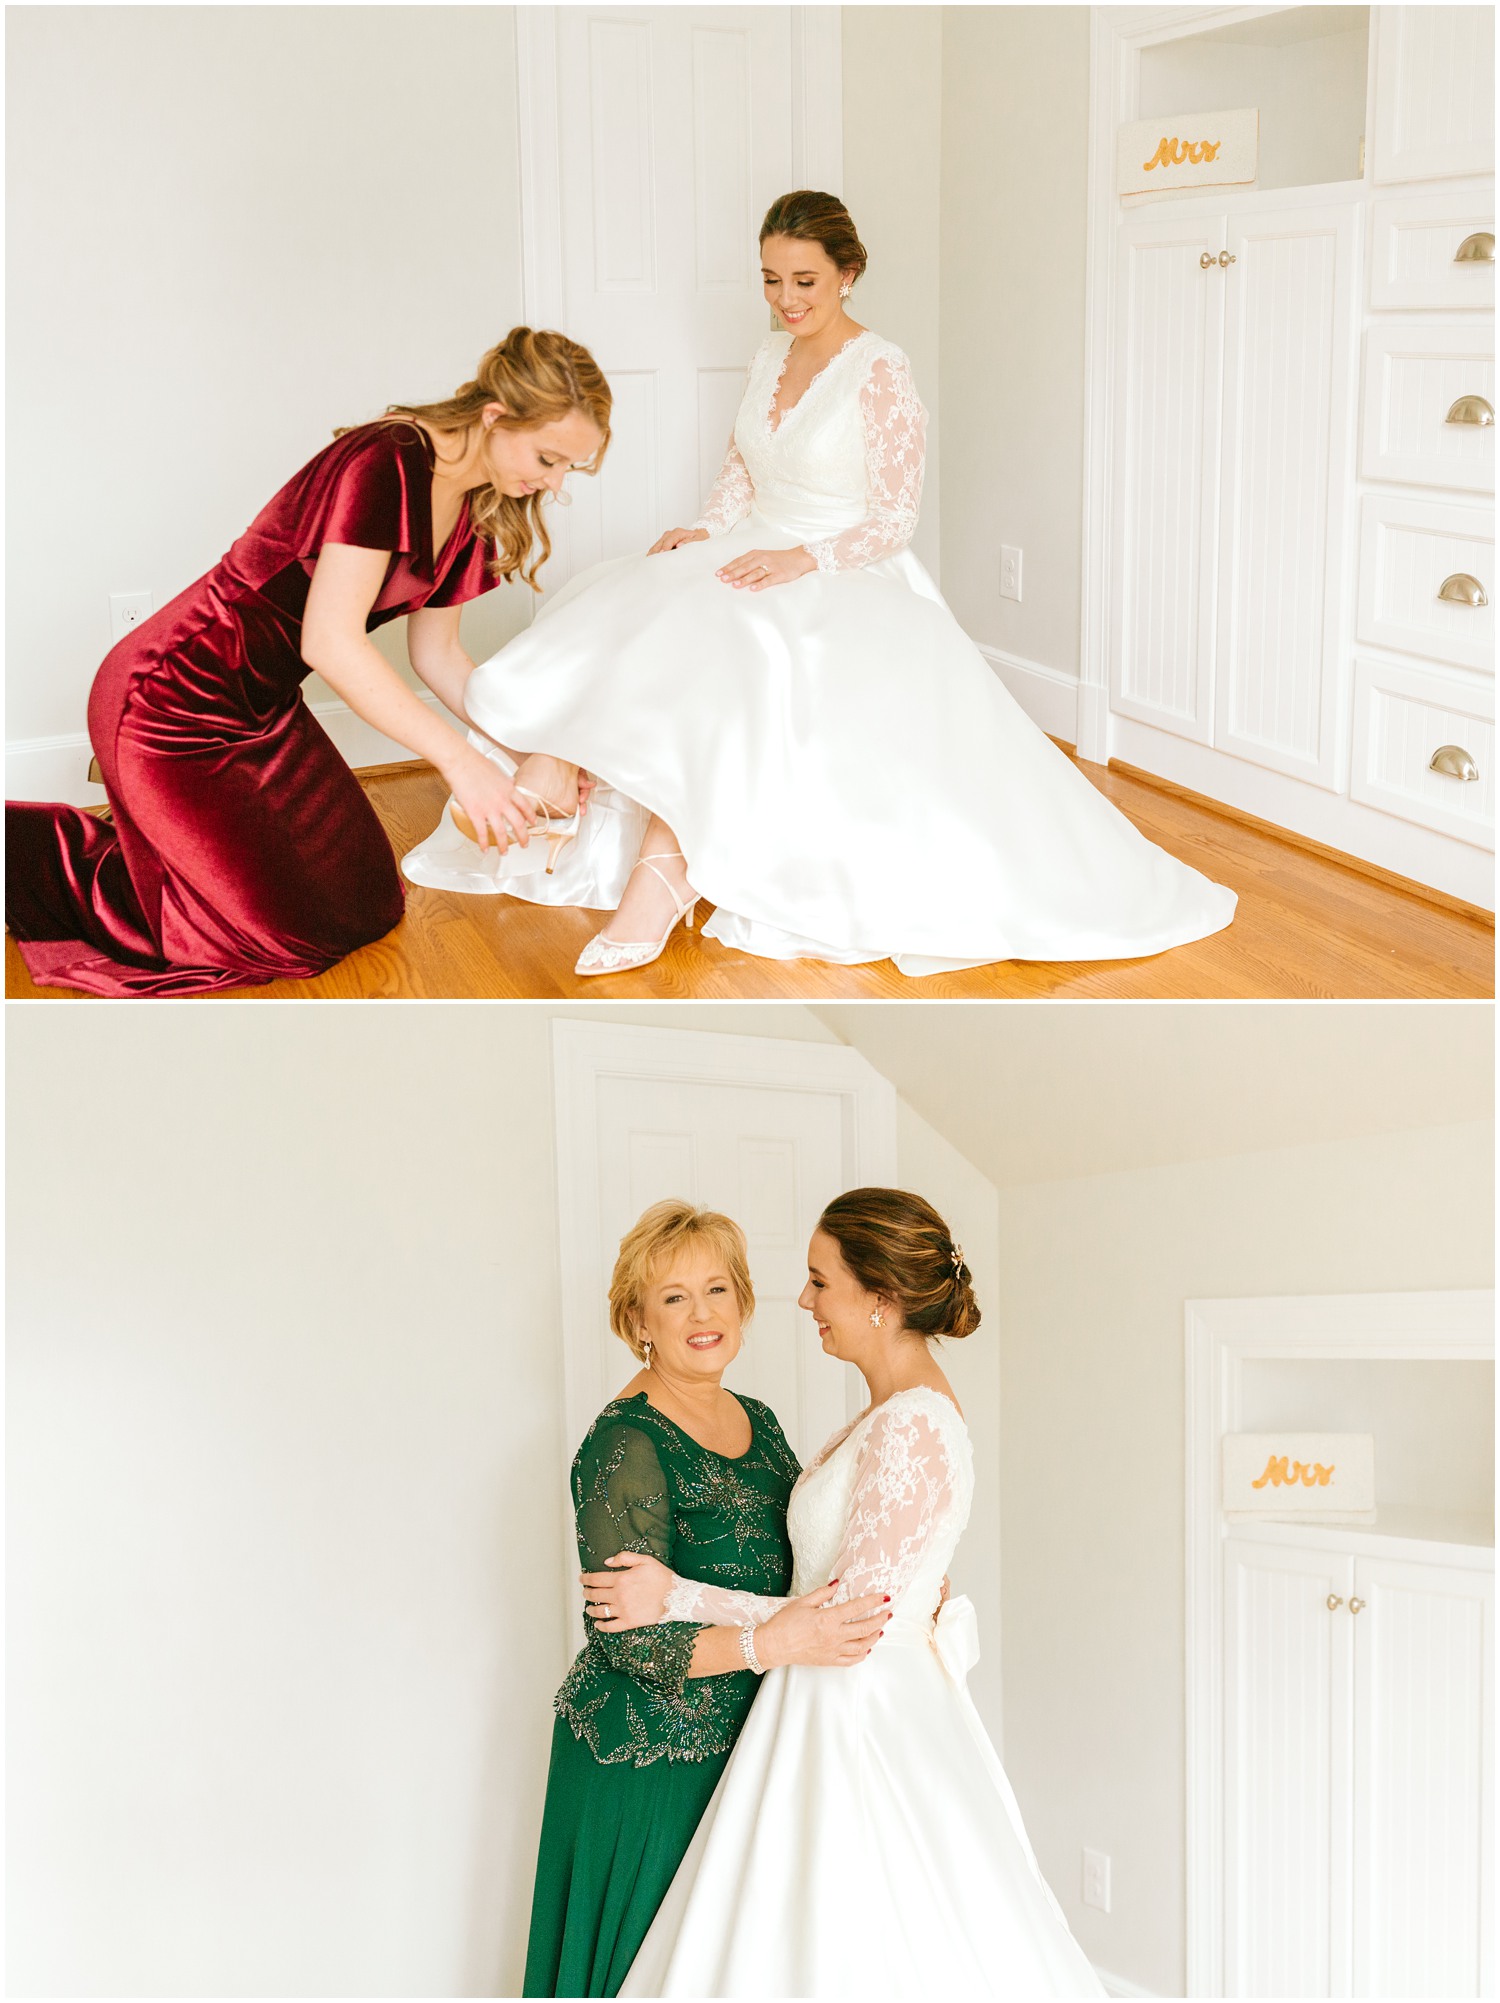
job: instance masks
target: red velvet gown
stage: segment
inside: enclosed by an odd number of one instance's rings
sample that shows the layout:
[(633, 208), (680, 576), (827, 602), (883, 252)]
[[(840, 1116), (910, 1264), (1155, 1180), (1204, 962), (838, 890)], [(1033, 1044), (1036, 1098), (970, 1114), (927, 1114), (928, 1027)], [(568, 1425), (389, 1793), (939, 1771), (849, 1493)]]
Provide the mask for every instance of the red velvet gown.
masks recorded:
[(301, 623), (316, 557), (326, 542), (393, 552), (367, 629), (422, 607), (459, 605), (489, 589), (488, 554), (463, 513), (442, 552), (432, 550), (432, 441), (410, 422), (377, 422), (353, 429), (321, 451), (279, 492), (215, 567), (110, 650), (94, 681), (88, 707), (89, 732), (114, 814), (113, 824), (60, 804), (6, 803), (7, 920), (35, 981), (104, 996), (186, 995), (321, 973), (355, 948), (385, 935), (402, 916), (403, 892), (393, 853), (364, 792), (302, 699)]

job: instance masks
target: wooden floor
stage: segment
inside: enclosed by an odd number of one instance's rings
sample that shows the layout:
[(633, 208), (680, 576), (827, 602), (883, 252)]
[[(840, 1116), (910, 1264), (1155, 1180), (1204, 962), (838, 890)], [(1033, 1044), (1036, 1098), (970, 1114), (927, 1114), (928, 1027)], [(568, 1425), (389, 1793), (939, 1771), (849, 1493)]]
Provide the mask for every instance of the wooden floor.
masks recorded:
[[(409, 886), (406, 916), (396, 931), (317, 978), (236, 991), (239, 998), (891, 999), (1479, 998), (1493, 995), (1493, 927), (1478, 917), (1443, 907), (1125, 774), (1082, 763), (1079, 769), (1152, 840), (1240, 894), (1234, 925), (1210, 939), (1136, 962), (1055, 964), (1007, 962), (958, 974), (908, 980), (888, 962), (860, 967), (762, 960), (739, 954), (679, 930), (662, 959), (641, 972), (587, 982), (573, 977), (572, 962), (603, 919), (588, 911), (539, 909), (510, 898), (472, 897)], [(431, 832), (445, 800), (445, 787), (431, 768), (413, 765), (370, 776), (367, 790), (399, 854)], [(7, 935), (6, 997), (62, 997), (66, 991), (36, 988)]]

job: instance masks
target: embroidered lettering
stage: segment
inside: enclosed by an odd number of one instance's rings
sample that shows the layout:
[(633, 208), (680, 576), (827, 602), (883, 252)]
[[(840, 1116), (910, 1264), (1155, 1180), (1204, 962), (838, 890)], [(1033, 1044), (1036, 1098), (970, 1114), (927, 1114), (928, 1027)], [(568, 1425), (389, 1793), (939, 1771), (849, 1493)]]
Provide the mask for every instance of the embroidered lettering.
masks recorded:
[(1335, 1471), (1336, 1464), (1325, 1467), (1319, 1463), (1304, 1464), (1299, 1461), (1289, 1462), (1286, 1456), (1279, 1457), (1271, 1455), (1261, 1476), (1252, 1481), (1251, 1486), (1255, 1488), (1303, 1485), (1308, 1486), (1328, 1486)]
[(1160, 166), (1178, 166), (1186, 163), (1199, 164), (1215, 160), (1223, 142), (1195, 141), (1187, 142), (1174, 136), (1162, 138), (1153, 157), (1143, 164), (1143, 171), (1151, 171)]

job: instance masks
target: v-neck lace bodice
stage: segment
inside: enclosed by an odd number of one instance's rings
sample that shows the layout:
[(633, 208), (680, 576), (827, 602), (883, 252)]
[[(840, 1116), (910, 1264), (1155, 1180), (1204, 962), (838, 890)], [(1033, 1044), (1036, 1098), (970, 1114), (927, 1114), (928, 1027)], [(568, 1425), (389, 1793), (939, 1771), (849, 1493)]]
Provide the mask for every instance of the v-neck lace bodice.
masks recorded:
[(773, 530), (802, 542), (823, 572), (863, 568), (905, 548), (916, 528), (924, 467), (925, 416), (903, 351), (867, 329), (852, 337), (813, 376), (796, 403), (778, 415), (774, 405), (794, 340), (786, 333), (771, 334), (753, 358), (726, 460), (696, 527), (723, 535), (755, 508)]
[(780, 432), (795, 412), (803, 408), (819, 383), (827, 379), (838, 363), (858, 342), (867, 338), (869, 330), (863, 329), (842, 343), (812, 374), (795, 403), (779, 410), (777, 403), (795, 345), (795, 340), (789, 340), (771, 382), (765, 416), (767, 432), (773, 436)]

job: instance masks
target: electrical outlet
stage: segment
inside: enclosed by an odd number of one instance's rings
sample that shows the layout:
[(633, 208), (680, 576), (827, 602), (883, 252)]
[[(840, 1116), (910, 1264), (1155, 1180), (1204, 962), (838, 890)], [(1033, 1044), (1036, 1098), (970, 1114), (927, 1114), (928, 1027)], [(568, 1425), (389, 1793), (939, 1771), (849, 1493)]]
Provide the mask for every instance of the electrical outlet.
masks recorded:
[(155, 609), (153, 595), (150, 591), (116, 592), (108, 596), (112, 639), (117, 643), (149, 617)]
[(1111, 1910), (1110, 1876), (1111, 1872), (1111, 1860), (1107, 1854), (1086, 1847), (1083, 1851), (1083, 1903), (1107, 1913)]
[(1022, 550), (1011, 546), (1001, 546), (1001, 571), (1000, 592), (1002, 597), (1018, 602), (1022, 600)]

